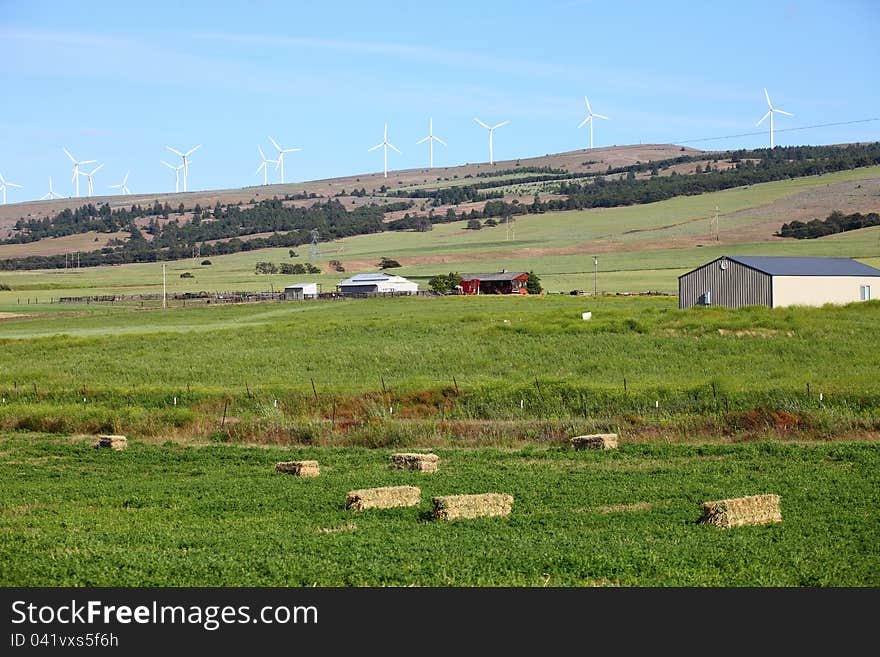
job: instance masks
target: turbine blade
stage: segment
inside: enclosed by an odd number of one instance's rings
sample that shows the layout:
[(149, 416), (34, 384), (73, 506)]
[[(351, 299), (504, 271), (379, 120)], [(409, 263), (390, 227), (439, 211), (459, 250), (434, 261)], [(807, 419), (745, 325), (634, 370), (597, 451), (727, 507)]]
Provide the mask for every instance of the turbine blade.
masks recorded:
[(416, 142), (416, 144), (420, 144), (425, 142), (431, 138), (432, 137), (428, 136)]
[(609, 117), (599, 114), (593, 114), (593, 117), (599, 118), (607, 120), (610, 120)]
[(76, 161), (75, 159), (66, 148), (62, 147), (62, 149), (72, 162), (76, 163)]
[(588, 99), (586, 95), (584, 98), (587, 109), (589, 114), (592, 114), (592, 110)]
[(130, 174), (130, 169), (126, 174), (123, 180), (123, 185), (126, 183)]
[(94, 163), (97, 161), (95, 160), (85, 160), (78, 163), (79, 165), (86, 164)]
[(479, 119), (478, 118), (474, 118), (474, 119), (478, 124), (487, 129), (490, 129), (490, 126), (485, 123)]
[(288, 149), (284, 149), (282, 152), (286, 153), (291, 152), (296, 152), (304, 150), (301, 148), (290, 148)]
[(592, 116), (587, 116), (578, 126), (578, 128), (582, 128), (585, 125), (591, 120)]
[(400, 154), (402, 154), (400, 150), (392, 144), (389, 141), (388, 146)]
[(166, 149), (182, 157), (183, 157), (183, 153), (171, 147), (166, 145)]
[(773, 111), (789, 116), (795, 116), (791, 113), (778, 109), (774, 109)]
[(263, 161), (258, 167), (256, 170), (254, 175), (258, 174), (260, 171), (266, 167), (266, 161)]
[(94, 174), (104, 166), (103, 162), (102, 164), (100, 164), (87, 175), (92, 175)]
[(20, 188), (24, 187), (22, 185), (10, 182), (5, 182), (5, 185), (11, 187), (15, 187)]
[(177, 168), (168, 163), (164, 161), (160, 161), (161, 163), (170, 169), (175, 170), (177, 170)]
[(441, 144), (445, 146), (447, 146), (447, 143), (438, 137), (434, 136), (433, 139)]
[(758, 126), (769, 116), (770, 116), (773, 110), (771, 108), (756, 124), (756, 126)]
[(275, 148), (280, 152), (282, 151), (281, 147), (278, 144), (270, 135), (268, 138)]
[(257, 146), (257, 147), (262, 160), (265, 161), (266, 159), (266, 158), (262, 149), (260, 145)]
[(385, 145), (384, 141), (383, 143), (378, 144), (375, 146), (368, 149), (368, 152), (371, 151), (375, 150), (384, 146)]
[(504, 126), (510, 123), (510, 121), (504, 121), (498, 124), (497, 124), (490, 129), (494, 130)]
[(184, 155), (188, 156), (190, 155), (194, 152), (200, 148), (201, 148), (202, 145), (200, 144), (193, 148)]
[(768, 105), (772, 110), (772, 103), (771, 103), (769, 95), (766, 88), (764, 88), (765, 97)]

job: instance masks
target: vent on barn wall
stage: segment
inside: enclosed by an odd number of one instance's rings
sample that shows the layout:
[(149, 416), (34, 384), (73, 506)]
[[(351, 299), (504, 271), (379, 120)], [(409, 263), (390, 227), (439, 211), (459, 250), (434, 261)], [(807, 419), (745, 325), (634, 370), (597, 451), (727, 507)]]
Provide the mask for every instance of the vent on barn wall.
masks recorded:
[(722, 270), (726, 270), (727, 268), (727, 263), (726, 259), (722, 258), (720, 264), (720, 269)]
[(711, 292), (709, 291), (705, 291), (702, 297), (702, 301), (703, 305), (707, 306), (711, 305)]

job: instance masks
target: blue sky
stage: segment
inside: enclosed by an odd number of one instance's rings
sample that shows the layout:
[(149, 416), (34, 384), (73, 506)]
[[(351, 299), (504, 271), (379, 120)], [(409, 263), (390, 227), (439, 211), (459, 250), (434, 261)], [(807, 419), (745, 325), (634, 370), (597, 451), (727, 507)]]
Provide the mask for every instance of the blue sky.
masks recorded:
[[(159, 160), (175, 161), (165, 144), (184, 150), (201, 143), (188, 177), (190, 190), (260, 184), (258, 143), (270, 154), (269, 134), (284, 146), (305, 149), (286, 157), (287, 182), (382, 171), (382, 151), (366, 152), (382, 139), (383, 122), (389, 122), (389, 139), (403, 154), (389, 153), (389, 169), (426, 166), (427, 146), (414, 144), (427, 133), (429, 116), (448, 147), (435, 146), (436, 167), (488, 160), (486, 134), (472, 119), (511, 123), (495, 133), (495, 160), (585, 148), (589, 131), (576, 127), (584, 117), (583, 95), (610, 121), (596, 121), (595, 146), (675, 142), (709, 150), (767, 146), (766, 124), (754, 126), (767, 109), (762, 90), (767, 87), (775, 105), (796, 115), (777, 119), (776, 144), (822, 144), (878, 140), (880, 121), (785, 132), (791, 128), (880, 117), (880, 39), (880, 4), (873, 0), (826, 2), (649, 2), (597, 0), (546, 0), (542, 2), (266, 2), (55, 2), (0, 0), (0, 173), (25, 189), (9, 189), (9, 202), (37, 199), (46, 192), (50, 174), (59, 193), (72, 196), (71, 169), (62, 145), (80, 159), (95, 159), (106, 165), (95, 177), (96, 194), (107, 194), (130, 168), (129, 187), (133, 193), (173, 191), (174, 175)], [(757, 135), (707, 141), (694, 140), (760, 131)]]

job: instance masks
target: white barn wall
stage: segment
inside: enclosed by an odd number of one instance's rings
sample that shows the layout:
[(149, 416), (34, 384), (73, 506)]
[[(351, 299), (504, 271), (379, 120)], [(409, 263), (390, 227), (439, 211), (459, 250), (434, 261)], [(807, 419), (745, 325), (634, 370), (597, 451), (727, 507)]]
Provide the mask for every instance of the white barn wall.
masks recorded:
[(772, 295), (774, 308), (794, 305), (819, 306), (829, 303), (844, 304), (860, 300), (860, 287), (866, 285), (871, 287), (871, 299), (880, 298), (880, 277), (839, 276), (777, 276), (772, 276)]

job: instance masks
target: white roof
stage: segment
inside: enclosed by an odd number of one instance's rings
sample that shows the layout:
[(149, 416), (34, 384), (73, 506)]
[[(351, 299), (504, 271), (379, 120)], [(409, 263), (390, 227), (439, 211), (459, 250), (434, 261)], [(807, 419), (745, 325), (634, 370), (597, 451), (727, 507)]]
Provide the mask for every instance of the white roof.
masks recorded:
[(310, 287), (318, 285), (315, 283), (298, 283), (291, 285), (285, 286), (285, 289), (301, 289)]
[(400, 276), (391, 275), (380, 273), (365, 273), (355, 275), (338, 283), (338, 286), (346, 286), (365, 285), (385, 283), (413, 283), (410, 281)]

